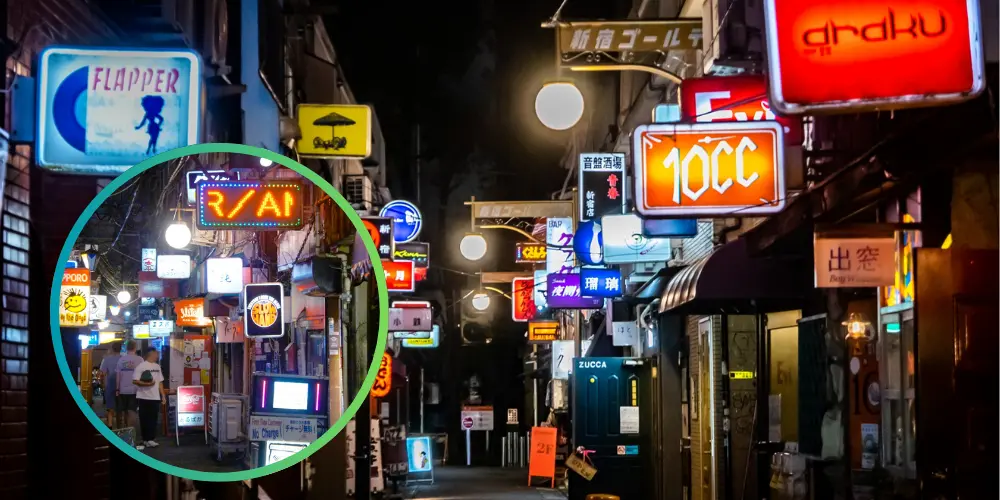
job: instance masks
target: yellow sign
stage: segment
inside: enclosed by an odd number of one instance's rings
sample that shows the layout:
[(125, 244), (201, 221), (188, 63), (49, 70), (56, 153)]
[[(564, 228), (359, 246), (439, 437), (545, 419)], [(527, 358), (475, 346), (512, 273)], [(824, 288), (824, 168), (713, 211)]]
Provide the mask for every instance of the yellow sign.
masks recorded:
[(372, 113), (370, 107), (362, 105), (336, 105), (302, 104), (297, 107), (297, 121), (302, 137), (297, 141), (296, 150), (302, 156), (322, 158), (367, 158), (371, 153), (372, 131)]
[(572, 470), (590, 482), (597, 473), (597, 469), (586, 460), (575, 453), (572, 453), (565, 461), (565, 465), (568, 469)]
[(548, 342), (560, 339), (559, 321), (542, 320), (540, 321), (529, 321), (528, 338), (529, 342)]
[(751, 371), (731, 371), (730, 374), (731, 379), (742, 380), (749, 380), (754, 378), (754, 373)]
[(434, 346), (434, 340), (436, 340), (432, 338), (420, 339), (414, 338), (416, 339), (406, 339), (407, 346)]

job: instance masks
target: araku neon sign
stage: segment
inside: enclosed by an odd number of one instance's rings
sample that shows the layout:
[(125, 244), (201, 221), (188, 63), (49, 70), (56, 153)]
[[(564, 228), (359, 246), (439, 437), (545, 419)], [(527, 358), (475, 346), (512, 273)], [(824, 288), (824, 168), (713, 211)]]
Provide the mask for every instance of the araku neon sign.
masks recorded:
[(198, 227), (205, 229), (300, 229), (303, 225), (303, 187), (301, 183), (286, 181), (232, 181), (230, 182), (203, 182), (198, 184), (197, 193)]

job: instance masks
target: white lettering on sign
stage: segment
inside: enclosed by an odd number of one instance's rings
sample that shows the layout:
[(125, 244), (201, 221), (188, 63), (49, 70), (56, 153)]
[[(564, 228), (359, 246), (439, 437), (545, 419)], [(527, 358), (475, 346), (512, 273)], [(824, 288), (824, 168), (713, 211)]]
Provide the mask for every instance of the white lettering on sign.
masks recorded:
[(583, 369), (592, 368), (596, 368), (603, 369), (608, 367), (605, 361), (595, 360), (588, 360), (584, 359), (578, 361), (578, 368)]
[(701, 122), (728, 121), (747, 121), (776, 120), (776, 115), (772, 112), (766, 100), (761, 100), (760, 103), (761, 110), (755, 112), (751, 119), (744, 110), (736, 112), (730, 109), (714, 110), (712, 103), (713, 100), (729, 100), (731, 97), (731, 91), (716, 91), (714, 92), (703, 92), (695, 93), (696, 121)]
[[(745, 170), (744, 153), (748, 150), (752, 152), (758, 148), (752, 139), (744, 136), (734, 150), (727, 140), (733, 136), (720, 138), (707, 136), (698, 141), (707, 144), (718, 141), (711, 155), (700, 145), (693, 146), (681, 161), (679, 148), (673, 147), (663, 162), (665, 169), (673, 169), (674, 175), (674, 181), (673, 202), (680, 204), (681, 192), (692, 201), (696, 201), (711, 187), (722, 194), (732, 186), (733, 180), (727, 177), (723, 181), (719, 172), (719, 154), (735, 155), (736, 167), (736, 180), (742, 187), (749, 187), (759, 178), (759, 174), (755, 172), (747, 178)], [(693, 160), (699, 160), (703, 185), (696, 190), (691, 189), (690, 176)]]

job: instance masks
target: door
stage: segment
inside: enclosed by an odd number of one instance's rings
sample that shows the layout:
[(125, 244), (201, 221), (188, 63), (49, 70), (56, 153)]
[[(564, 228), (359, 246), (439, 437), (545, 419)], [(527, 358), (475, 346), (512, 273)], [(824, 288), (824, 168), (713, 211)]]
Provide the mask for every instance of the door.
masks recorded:
[(700, 441), (699, 439), (700, 467), (697, 482), (695, 488), (695, 498), (702, 500), (714, 500), (716, 489), (716, 473), (717, 467), (716, 458), (715, 419), (715, 395), (714, 350), (711, 317), (700, 319), (698, 326), (698, 413), (700, 417), (698, 421)]
[(650, 496), (652, 481), (648, 480), (650, 470), (648, 463), (652, 454), (652, 431), (653, 427), (651, 365), (649, 360), (638, 358), (575, 358), (573, 376), (573, 447), (589, 450), (590, 462), (598, 470), (592, 480), (588, 481), (570, 470), (570, 500), (584, 500), (588, 494), (599, 493), (618, 495), (622, 500), (647, 500)]

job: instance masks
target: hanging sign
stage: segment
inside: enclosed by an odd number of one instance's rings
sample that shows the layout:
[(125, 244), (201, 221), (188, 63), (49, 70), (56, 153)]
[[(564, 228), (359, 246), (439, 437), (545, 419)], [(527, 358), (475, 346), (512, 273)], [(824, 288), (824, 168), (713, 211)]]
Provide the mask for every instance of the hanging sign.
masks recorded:
[(559, 218), (548, 218), (546, 225), (546, 241), (547, 245), (546, 268), (549, 274), (573, 273), (576, 264), (573, 249), (573, 219), (568, 217)]
[(388, 331), (395, 332), (395, 338), (428, 338), (433, 327), (432, 316), (432, 309), (428, 307), (413, 308), (407, 307), (394, 307), (389, 308), (389, 324)]
[(150, 338), (149, 323), (133, 324), (132, 333), (134, 339), (146, 339)]
[(783, 127), (776, 122), (735, 122), (729, 123), (658, 124), (640, 126), (633, 132), (633, 159), (635, 166), (635, 205), (639, 213), (645, 216), (662, 216), (680, 217), (696, 215), (733, 216), (748, 216), (781, 212), (785, 205), (785, 185)]
[(281, 283), (246, 284), (243, 292), (244, 314), (244, 332), (247, 337), (256, 338), (265, 338), (280, 337), (284, 335), (284, 310), (283, 305), (284, 289)]
[(173, 303), (176, 320), (176, 325), (182, 327), (204, 327), (211, 324), (211, 319), (204, 316), (205, 308), (205, 298), (188, 299), (174, 300)]
[(414, 269), (414, 263), (411, 261), (382, 261), (388, 292), (412, 292), (415, 290)]
[(535, 287), (534, 278), (515, 278), (512, 282), (511, 302), (512, 304), (512, 319), (516, 322), (527, 322), (535, 318), (537, 314), (534, 301), (534, 291)]
[(603, 232), (600, 223), (600, 218), (596, 220), (588, 220), (580, 222), (573, 237), (573, 250), (577, 260), (583, 265), (599, 265), (603, 263)]
[(979, 2), (972, 0), (939, 0), (932, 2), (891, 0), (764, 0), (764, 9), (772, 104), (781, 112), (799, 114), (824, 111), (843, 112), (946, 104), (970, 99), (980, 94), (985, 86)]
[(828, 238), (816, 237), (814, 241), (815, 284), (816, 288), (870, 288), (892, 286), (895, 281), (895, 253), (896, 243), (894, 237), (882, 238)]
[(592, 22), (561, 22), (556, 24), (560, 62), (564, 67), (585, 69), (589, 66), (601, 67), (628, 65), (643, 67), (663, 72), (662, 65), (664, 54), (671, 51), (695, 51), (703, 47), (701, 18), (688, 19), (600, 21)]
[(603, 300), (599, 298), (582, 296), (581, 275), (577, 273), (572, 274), (567, 274), (549, 275), (547, 285), (547, 302), (548, 306), (554, 309), (600, 309), (603, 305)]
[(60, 327), (85, 327), (90, 325), (89, 313), (90, 305), (89, 299), (91, 287), (91, 272), (87, 269), (77, 268), (79, 269), (65, 269), (61, 284), (59, 309)]
[(387, 353), (383, 353), (379, 368), (373, 385), (371, 391), (371, 396), (377, 398), (381, 398), (388, 395), (392, 387), (392, 366), (393, 358)]
[(633, 321), (616, 321), (612, 323), (612, 338), (614, 346), (635, 346), (638, 340), (639, 334), (638, 324)]
[[(397, 338), (402, 338), (402, 347), (411, 348), (438, 348), (440, 341), (440, 329), (439, 325), (435, 324), (432, 329), (428, 338), (419, 338), (411, 336), (399, 337), (399, 333), (397, 332)], [(415, 334), (424, 332), (412, 332)]]
[(296, 151), (304, 157), (323, 158), (352, 158), (357, 159), (366, 158), (371, 155), (372, 133), (372, 112), (369, 106), (359, 105), (299, 104), (296, 111), (298, 127), (303, 137), (296, 142)]
[(236, 295), (242, 292), (244, 286), (243, 273), (243, 258), (235, 257), (233, 258), (210, 258), (205, 261), (206, 288), (208, 293), (213, 294), (232, 295)]
[(393, 256), (393, 260), (406, 260), (413, 261), (415, 269), (427, 269), (429, 266), (429, 243), (421, 242), (409, 242), (407, 243), (396, 243)]
[(406, 448), (408, 463), (408, 473), (420, 473), (431, 472), (433, 469), (432, 450), (431, 441), (429, 436), (420, 436), (418, 437), (410, 437), (406, 438)]
[(536, 315), (541, 316), (548, 312), (547, 295), (548, 272), (544, 270), (536, 270), (533, 277), (534, 289), (533, 298), (535, 305)]
[(551, 342), (551, 357), (552, 379), (557, 380), (568, 380), (573, 368), (573, 361), (575, 349), (575, 341), (571, 340), (556, 340)]
[(140, 298), (172, 298), (178, 296), (179, 285), (179, 281), (175, 280), (158, 279), (155, 272), (139, 272), (138, 281)]
[(516, 242), (516, 253), (515, 262), (523, 264), (541, 264), (546, 262), (547, 248), (544, 243)]
[(304, 200), (303, 183), (290, 181), (235, 181), (219, 182), (205, 181), (197, 184), (197, 224), (199, 228), (209, 230), (235, 229), (240, 230), (294, 230), (302, 228), (304, 224), (303, 206)]
[(199, 183), (203, 181), (209, 181), (220, 182), (231, 181), (241, 179), (237, 171), (228, 172), (223, 170), (208, 170), (206, 171), (192, 171), (186, 172), (187, 204), (194, 205), (197, 200), (197, 192), (196, 188)]
[(534, 343), (546, 343), (560, 339), (560, 329), (559, 322), (554, 320), (538, 320), (534, 321), (530, 321), (528, 327), (528, 341)]
[(381, 260), (384, 261), (394, 259), (394, 247), (393, 224), (391, 218), (379, 217), (368, 217), (362, 219), (363, 224), (368, 231)]
[(243, 331), (244, 325), (242, 321), (234, 320), (224, 316), (215, 318), (216, 343), (236, 343), (241, 344), (245, 341), (245, 336)]
[(581, 196), (579, 220), (583, 221), (600, 218), (605, 215), (622, 214), (626, 212), (626, 207), (624, 183), (626, 174), (624, 153), (585, 153), (580, 155), (579, 166), (579, 192)]
[(177, 387), (177, 427), (190, 427), (203, 426), (205, 422), (206, 403), (205, 398), (205, 389), (203, 385), (193, 385), (191, 386), (181, 386)]
[(156, 277), (162, 279), (186, 279), (190, 277), (191, 269), (191, 261), (189, 255), (158, 255), (156, 258)]
[(154, 248), (143, 248), (141, 251), (141, 271), (148, 272), (156, 271), (157, 250)]
[(414, 240), (419, 234), (422, 227), (422, 215), (415, 205), (407, 201), (401, 200), (396, 200), (388, 203), (380, 211), (379, 216), (391, 219), (393, 224), (393, 237), (396, 244), (407, 243)]
[(201, 62), (196, 52), (188, 50), (145, 50), (48, 47), (39, 54), (38, 76), (36, 152), (38, 165), (57, 171), (114, 176), (156, 154), (199, 142), (202, 103)]
[(779, 122), (783, 127), (786, 144), (790, 146), (802, 145), (804, 134), (801, 117), (791, 116), (777, 116), (772, 110), (767, 97), (768, 80), (765, 75), (742, 74), (733, 76), (692, 78), (685, 78), (680, 85), (680, 108), (682, 120), (690, 122), (727, 122), (766, 121), (773, 120)]
[(610, 298), (622, 296), (624, 292), (622, 276), (620, 269), (616, 268), (609, 269), (593, 268), (583, 268), (580, 270), (581, 290), (581, 297), (593, 297)]
[(160, 318), (161, 314), (159, 308), (155, 305), (148, 306), (146, 305), (139, 305), (137, 308), (137, 320), (139, 321), (146, 322), (151, 320)]
[(103, 295), (91, 295), (89, 299), (90, 307), (90, 321), (102, 321), (106, 320), (107, 312), (107, 296)]
[(157, 320), (149, 320), (149, 335), (152, 337), (169, 337), (174, 329), (174, 321), (170, 320)]
[(673, 259), (670, 239), (649, 237), (643, 236), (643, 219), (635, 214), (621, 215), (602, 217), (602, 243), (604, 263), (609, 264), (632, 264), (642, 262), (666, 262)]

